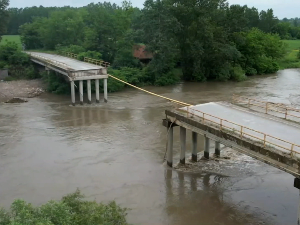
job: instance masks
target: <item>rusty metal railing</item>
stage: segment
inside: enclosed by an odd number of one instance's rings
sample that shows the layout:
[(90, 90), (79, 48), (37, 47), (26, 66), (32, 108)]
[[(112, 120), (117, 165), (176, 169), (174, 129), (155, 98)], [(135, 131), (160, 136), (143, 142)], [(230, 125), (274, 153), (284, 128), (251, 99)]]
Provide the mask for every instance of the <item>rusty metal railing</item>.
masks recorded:
[(274, 115), (270, 113), (273, 112), (278, 113), (280, 114), (282, 118), (286, 119), (295, 120), (295, 118), (296, 118), (300, 119), (300, 110), (291, 107), (285, 106), (287, 105), (273, 103), (245, 97), (234, 95), (232, 98), (232, 103), (241, 104), (249, 108), (252, 106), (260, 108), (264, 113)]
[[(110, 65), (111, 64), (102, 60), (95, 59), (87, 57), (84, 57), (83, 60), (85, 62), (101, 66), (105, 67), (109, 67)], [(68, 57), (73, 58), (79, 60), (79, 55), (77, 54), (72, 53), (68, 52), (64, 52), (63, 54)]]
[[(208, 123), (216, 127), (221, 131), (227, 132), (231, 132), (243, 139), (243, 138), (250, 139), (253, 141), (256, 141), (261, 144), (265, 147), (274, 147), (280, 150), (286, 151), (292, 156), (295, 154), (300, 154), (300, 145), (293, 143), (271, 135), (265, 133), (239, 124), (219, 117), (194, 109), (189, 106), (178, 110), (183, 111), (187, 114), (187, 117), (195, 117), (199, 119), (199, 121), (205, 124)], [(299, 151), (295, 151), (296, 147)]]
[(63, 63), (53, 59), (50, 59), (48, 58), (35, 53), (29, 52), (26, 53), (29, 54), (32, 58), (36, 58), (46, 62), (49, 64), (54, 65), (67, 70), (71, 70), (71, 68), (69, 68), (67, 64)]

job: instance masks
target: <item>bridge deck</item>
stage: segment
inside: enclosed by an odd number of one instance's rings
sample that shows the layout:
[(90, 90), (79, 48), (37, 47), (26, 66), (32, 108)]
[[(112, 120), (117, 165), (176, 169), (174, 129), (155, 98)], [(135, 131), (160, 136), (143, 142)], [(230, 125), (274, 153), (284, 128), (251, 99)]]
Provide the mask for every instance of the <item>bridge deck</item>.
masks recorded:
[[(233, 107), (233, 105), (218, 103), (209, 103), (205, 104), (202, 104), (189, 107), (189, 112), (197, 116), (195, 117), (203, 118), (203, 113), (205, 113), (204, 117), (209, 121), (213, 121), (217, 124), (220, 124), (220, 118), (222, 119), (222, 123), (224, 128), (230, 129), (234, 129), (238, 133), (243, 132), (243, 136), (252, 139), (257, 139), (255, 137), (259, 138), (261, 141), (264, 140), (264, 134), (267, 134), (269, 136), (266, 136), (267, 145), (274, 147), (282, 152), (289, 153), (292, 146), (292, 144), (290, 143), (297, 144), (293, 146), (293, 151), (298, 152), (297, 157), (300, 157), (300, 147), (296, 145), (300, 145), (300, 126), (294, 125), (290, 123), (279, 120), (281, 119), (276, 119), (271, 116), (264, 116), (258, 113), (253, 113), (249, 111), (237, 107)], [(241, 126), (243, 126), (242, 131), (241, 130)], [(275, 146), (277, 145), (282, 146), (282, 147)], [(274, 143), (275, 145), (273, 145), (270, 143)]]
[(70, 68), (73, 70), (77, 71), (90, 70), (100, 69), (104, 67), (100, 66), (84, 62), (74, 59), (58, 55), (45, 53), (33, 52), (26, 52), (33, 54), (37, 56), (43, 57), (51, 61), (51, 60), (59, 62), (65, 64)]

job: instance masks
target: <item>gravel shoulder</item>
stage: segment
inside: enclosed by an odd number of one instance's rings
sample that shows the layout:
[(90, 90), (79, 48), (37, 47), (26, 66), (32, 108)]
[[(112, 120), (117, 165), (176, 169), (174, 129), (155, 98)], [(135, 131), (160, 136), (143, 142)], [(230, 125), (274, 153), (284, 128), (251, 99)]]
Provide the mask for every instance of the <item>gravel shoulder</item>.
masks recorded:
[(44, 86), (42, 81), (40, 80), (17, 80), (19, 81), (15, 81), (3, 82), (5, 81), (0, 82), (0, 102), (4, 102), (16, 97), (21, 98), (32, 98), (38, 96), (44, 92)]

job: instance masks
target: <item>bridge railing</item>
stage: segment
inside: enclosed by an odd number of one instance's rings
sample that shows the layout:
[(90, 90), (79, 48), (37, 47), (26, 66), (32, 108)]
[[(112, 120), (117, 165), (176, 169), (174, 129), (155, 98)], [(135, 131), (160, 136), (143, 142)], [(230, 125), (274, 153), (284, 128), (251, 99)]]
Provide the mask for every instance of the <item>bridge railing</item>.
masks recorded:
[[(109, 67), (110, 65), (111, 64), (102, 60), (95, 59), (87, 57), (84, 57), (83, 60), (85, 62), (101, 66), (105, 67)], [(63, 53), (65, 56), (79, 60), (79, 55), (77, 54), (72, 53), (68, 52), (63, 52)]]
[(223, 132), (232, 133), (238, 136), (242, 139), (247, 139), (256, 142), (264, 147), (269, 147), (274, 148), (280, 150), (284, 153), (288, 153), (289, 155), (293, 156), (300, 153), (300, 145), (293, 143), (271, 135), (265, 133), (236, 123), (216, 116), (206, 113), (196, 109), (194, 109), (188, 106), (184, 108), (179, 109), (187, 114), (187, 117), (197, 118), (199, 122), (216, 127), (218, 129)]
[(267, 114), (278, 116), (283, 118), (286, 119), (297, 121), (299, 122), (300, 120), (300, 110), (298, 109), (293, 108), (283, 104), (274, 103), (265, 101), (263, 101), (251, 98), (234, 95), (233, 95), (232, 99), (232, 103), (239, 104), (240, 104), (248, 108), (254, 107), (259, 109), (263, 112)]
[(53, 65), (57, 66), (64, 69), (71, 70), (71, 68), (69, 68), (67, 64), (57, 61), (53, 59), (50, 59), (46, 57), (44, 57), (40, 55), (30, 52), (26, 53), (29, 54), (32, 58), (36, 58), (46, 62)]

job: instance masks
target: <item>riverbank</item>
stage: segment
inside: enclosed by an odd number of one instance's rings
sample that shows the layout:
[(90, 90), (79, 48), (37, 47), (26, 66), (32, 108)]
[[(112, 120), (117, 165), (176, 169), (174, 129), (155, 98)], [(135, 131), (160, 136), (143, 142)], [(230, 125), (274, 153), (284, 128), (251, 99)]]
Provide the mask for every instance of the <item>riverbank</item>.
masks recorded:
[(12, 81), (6, 82), (4, 81), (0, 82), (0, 102), (4, 102), (11, 99), (15, 97), (26, 98), (32, 98), (38, 96), (44, 92), (45, 92), (44, 85), (42, 81), (43, 80), (18, 80), (16, 81)]

